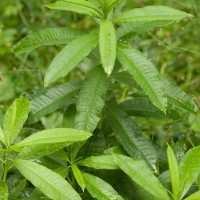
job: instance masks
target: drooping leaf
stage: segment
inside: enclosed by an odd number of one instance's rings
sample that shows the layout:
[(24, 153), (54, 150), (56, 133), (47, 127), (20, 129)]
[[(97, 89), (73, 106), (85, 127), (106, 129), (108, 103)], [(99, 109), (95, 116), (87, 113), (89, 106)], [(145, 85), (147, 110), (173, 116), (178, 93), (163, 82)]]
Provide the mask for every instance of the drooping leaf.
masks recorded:
[(77, 114), (75, 117), (75, 127), (76, 129), (85, 130), (90, 132), (94, 131), (99, 121), (101, 116), (101, 112), (105, 102), (106, 95), (109, 85), (109, 81), (103, 70), (104, 69), (100, 66), (96, 66), (88, 73), (81, 89), (79, 95), (77, 105)]
[(92, 136), (92, 134), (85, 131), (78, 130), (69, 128), (55, 128), (53, 129), (49, 129), (45, 130), (35, 133), (28, 137), (23, 140), (15, 145), (15, 147), (23, 147), (41, 144), (51, 144), (69, 142), (73, 142), (84, 141), (88, 139), (88, 138)]
[(77, 13), (91, 16), (99, 18), (101, 18), (103, 17), (101, 12), (99, 11), (97, 7), (96, 7), (92, 4), (90, 2), (83, 0), (63, 0), (61, 1), (56, 1), (55, 3), (47, 4), (46, 7), (50, 9), (64, 10), (72, 12), (76, 12)]
[(153, 146), (149, 140), (144, 136), (143, 135), (137, 124), (123, 112), (124, 111), (120, 109), (112, 102), (108, 103), (110, 104), (106, 104), (106, 108), (108, 119), (109, 120), (114, 132), (116, 138), (130, 156), (136, 159), (137, 158), (144, 159), (156, 172), (156, 167), (157, 155), (155, 150)]
[(181, 197), (181, 199), (185, 195), (192, 185), (197, 178), (200, 172), (200, 158), (199, 160), (200, 154), (200, 146), (199, 146), (191, 149), (187, 152), (181, 161), (179, 165), (180, 181), (179, 198)]
[(131, 179), (150, 193), (156, 197), (161, 200), (168, 200), (170, 199), (165, 189), (160, 183), (159, 181), (154, 175), (143, 160), (135, 160), (129, 157), (117, 154), (113, 156), (116, 163)]
[(86, 188), (93, 198), (97, 199), (98, 200), (123, 200), (123, 198), (114, 190), (112, 186), (103, 180), (93, 175), (86, 173), (84, 173), (83, 176), (86, 184)]
[(72, 170), (77, 182), (81, 188), (84, 193), (85, 187), (85, 181), (84, 180), (81, 172), (77, 166), (78, 165), (72, 165)]
[(6, 182), (0, 182), (0, 200), (7, 200), (8, 198), (8, 188)]
[(47, 89), (46, 92), (31, 100), (31, 108), (28, 119), (27, 123), (34, 123), (40, 120), (41, 118), (42, 117), (48, 114), (52, 113), (58, 109), (64, 107), (68, 105), (76, 93), (79, 91), (80, 87), (80, 82), (74, 81), (67, 83), (66, 84), (58, 85), (54, 87)]
[(34, 186), (38, 188), (48, 197), (52, 199), (67, 200), (75, 200), (73, 199), (81, 200), (81, 198), (67, 181), (61, 177), (61, 176), (45, 167), (36, 163), (30, 162), (32, 161), (20, 160), (15, 160), (14, 163), (16, 167), (24, 177), (26, 177)]
[(152, 22), (163, 22), (165, 25), (165, 23), (170, 21), (175, 22), (180, 20), (186, 17), (190, 17), (193, 16), (189, 14), (172, 8), (164, 6), (145, 6), (147, 7), (133, 9), (123, 13), (113, 21), (118, 24), (125, 23), (138, 23), (136, 22), (144, 23), (145, 21)]
[(63, 117), (62, 127), (65, 128), (74, 128), (74, 121), (76, 113), (76, 106), (77, 105), (73, 104), (69, 106), (66, 110)]
[(111, 21), (107, 20), (103, 20), (100, 25), (99, 38), (99, 46), (101, 61), (104, 68), (104, 70), (106, 73), (106, 74), (110, 75), (114, 67), (116, 58), (116, 44), (117, 46), (116, 34), (115, 29)]
[(149, 118), (164, 119), (172, 119), (176, 120), (180, 118), (182, 118), (181, 117), (178, 111), (169, 107), (167, 109), (166, 115), (155, 106), (152, 103), (148, 97), (142, 96), (144, 97), (134, 97), (131, 99), (124, 102), (123, 102), (119, 105), (121, 109), (125, 111), (129, 116), (136, 116)]
[(118, 40), (119, 39), (126, 39), (130, 37), (132, 37), (138, 34), (140, 34), (144, 32), (146, 32), (151, 29), (154, 28), (166, 26), (172, 23), (174, 22), (169, 20), (170, 21), (165, 20), (167, 21), (140, 21), (129, 24), (122, 24), (122, 26), (118, 28), (116, 32)]
[(18, 135), (23, 125), (27, 119), (30, 108), (30, 104), (28, 100), (24, 98), (17, 98), (13, 103), (8, 109), (6, 112), (4, 119), (3, 126), (3, 132), (5, 136), (7, 143), (10, 144), (13, 142)]
[(79, 165), (88, 167), (96, 169), (108, 169), (112, 170), (119, 169), (118, 165), (115, 164), (117, 163), (115, 163), (112, 155), (104, 155), (100, 156), (92, 156), (85, 159), (79, 161), (78, 164)]
[(192, 99), (179, 87), (174, 83), (164, 78), (163, 81), (165, 92), (166, 92), (169, 104), (171, 104), (171, 105), (186, 111), (192, 113), (192, 114), (196, 114), (197, 110), (197, 107)]
[(183, 200), (199, 200), (200, 198), (200, 191), (194, 193), (193, 194)]
[(172, 189), (173, 193), (175, 199), (177, 199), (179, 191), (179, 172), (178, 163), (173, 151), (169, 145), (167, 150), (168, 162), (169, 166), (171, 181), (172, 185)]
[(83, 36), (70, 42), (67, 46), (63, 48), (59, 54), (55, 57), (45, 75), (45, 86), (48, 86), (49, 84), (66, 75), (78, 64), (95, 48), (98, 42), (98, 36), (90, 34), (89, 35)]
[(117, 57), (120, 62), (122, 65), (122, 67), (130, 73), (134, 79), (141, 87), (144, 91), (149, 97), (153, 104), (162, 111), (166, 113), (167, 100), (166, 96), (165, 96), (163, 84), (159, 75), (153, 64), (148, 60), (145, 57), (142, 53), (134, 49), (120, 48), (118, 48), (118, 50)]
[(84, 31), (80, 30), (73, 29), (68, 27), (62, 27), (60, 28), (48, 28), (31, 34), (25, 37), (15, 46), (14, 51), (16, 53), (23, 53), (34, 49), (39, 47), (43, 45), (52, 45), (67, 44), (73, 40), (73, 39), (77, 38), (86, 34)]

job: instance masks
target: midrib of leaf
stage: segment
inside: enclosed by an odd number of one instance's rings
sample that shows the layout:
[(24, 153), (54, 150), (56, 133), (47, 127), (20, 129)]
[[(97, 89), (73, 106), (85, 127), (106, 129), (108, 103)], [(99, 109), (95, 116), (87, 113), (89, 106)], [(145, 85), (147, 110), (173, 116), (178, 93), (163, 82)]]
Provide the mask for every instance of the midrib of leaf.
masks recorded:
[[(43, 183), (44, 181), (46, 185), (47, 184), (49, 187), (50, 189), (52, 186), (52, 185), (42, 177), (40, 176), (41, 175), (36, 172), (38, 171), (35, 171), (28, 167), (28, 165), (23, 165), (25, 164), (20, 163), (21, 166), (22, 164), (24, 168), (28, 168), (30, 172), (31, 170), (32, 174), (34, 174), (38, 177), (40, 178), (38, 179), (42, 179)], [(53, 187), (55, 191), (56, 190), (59, 194), (60, 192), (64, 197), (65, 195), (65, 193), (59, 191), (57, 188)]]
[(93, 93), (91, 102), (88, 110), (86, 111), (89, 111), (85, 113), (87, 113), (86, 118), (87, 120), (85, 120), (84, 127), (84, 129), (86, 129), (88, 120), (89, 119), (91, 108), (92, 110), (92, 106), (91, 106), (93, 103), (94, 99), (96, 95), (97, 90), (96, 92), (96, 90), (99, 83), (101, 73), (103, 69), (102, 68), (99, 72), (97, 80), (95, 86), (93, 90), (94, 92)]
[[(121, 123), (117, 117), (115, 117), (115, 113), (109, 108), (107, 106), (108, 111), (109, 109), (110, 111), (118, 123), (119, 125), (120, 123), (120, 126), (125, 134), (127, 136), (128, 136), (129, 140), (132, 141), (132, 138), (129, 137), (129, 135), (126, 134), (126, 130), (124, 128), (121, 124)], [(143, 154), (143, 153), (139, 148), (138, 150), (137, 144), (136, 146), (134, 142), (134, 147), (135, 147), (142, 157), (147, 163), (149, 165), (150, 165), (148, 161)], [(135, 139), (135, 136), (134, 137)]]
[[(151, 91), (151, 93), (153, 93), (156, 98), (157, 103), (159, 104), (159, 108), (162, 108), (162, 111), (166, 112), (166, 110), (160, 102), (159, 97), (158, 98), (157, 94), (152, 87), (150, 83), (149, 85), (148, 82), (143, 75), (143, 73), (139, 70), (141, 69), (137, 68), (130, 58), (130, 57), (125, 55), (120, 49), (118, 49), (129, 62), (130, 64), (128, 65), (132, 65), (132, 62), (134, 65), (135, 67), (133, 70), (136, 70), (140, 75), (140, 76), (143, 80), (144, 83), (145, 81), (145, 86), (146, 84)], [(144, 92), (147, 92), (148, 96), (149, 95), (147, 91)], [(124, 68), (126, 68), (125, 66)]]

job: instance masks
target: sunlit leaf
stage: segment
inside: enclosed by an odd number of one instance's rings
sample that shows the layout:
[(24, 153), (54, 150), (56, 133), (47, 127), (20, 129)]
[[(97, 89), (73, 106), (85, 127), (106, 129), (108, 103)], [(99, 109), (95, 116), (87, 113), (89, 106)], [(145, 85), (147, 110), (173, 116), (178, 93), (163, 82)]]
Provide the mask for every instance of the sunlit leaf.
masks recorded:
[(85, 181), (84, 180), (81, 172), (77, 166), (78, 165), (72, 165), (72, 170), (77, 182), (81, 188), (83, 192), (85, 189)]

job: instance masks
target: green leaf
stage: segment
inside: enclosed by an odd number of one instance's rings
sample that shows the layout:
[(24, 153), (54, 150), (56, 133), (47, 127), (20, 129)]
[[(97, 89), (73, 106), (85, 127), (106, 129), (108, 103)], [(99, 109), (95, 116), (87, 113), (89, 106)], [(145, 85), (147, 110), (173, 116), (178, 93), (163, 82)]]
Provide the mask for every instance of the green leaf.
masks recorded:
[(38, 188), (48, 197), (52, 199), (67, 200), (81, 200), (80, 196), (79, 196), (69, 183), (59, 175), (45, 167), (36, 163), (34, 163), (30, 161), (22, 160), (15, 160), (14, 163), (16, 167), (24, 177), (28, 179), (34, 186)]
[(143, 188), (156, 197), (161, 200), (170, 200), (170, 199), (164, 187), (161, 185), (159, 181), (154, 175), (143, 160), (135, 160), (129, 157), (117, 154), (113, 156), (116, 163), (131, 179)]
[(118, 194), (117, 193), (112, 187), (112, 186), (103, 180), (93, 175), (86, 173), (84, 173), (83, 176), (86, 184), (86, 188), (93, 198), (97, 199), (98, 200), (123, 200), (123, 198)]
[(6, 182), (0, 182), (0, 200), (7, 200), (8, 198), (8, 188)]
[(152, 63), (144, 57), (144, 55), (140, 52), (134, 49), (123, 49), (119, 48), (118, 50), (117, 57), (120, 62), (125, 70), (126, 70), (131, 74), (134, 79), (141, 87), (144, 91), (149, 97), (153, 104), (158, 108), (165, 113), (166, 112), (167, 100), (166, 96), (165, 96), (163, 84), (156, 69)]
[(77, 163), (79, 165), (88, 167), (96, 169), (105, 169), (112, 170), (119, 169), (118, 165), (115, 164), (117, 163), (115, 163), (112, 155), (104, 155), (100, 156), (92, 156), (85, 159), (81, 160)]
[(108, 14), (113, 8), (119, 0), (98, 0), (98, 1), (102, 8), (106, 16), (108, 15)]
[(80, 30), (73, 29), (68, 27), (62, 27), (60, 28), (48, 28), (31, 34), (23, 38), (14, 48), (14, 52), (17, 53), (23, 53), (29, 51), (30, 51), (43, 45), (54, 45), (67, 44), (73, 40), (73, 39), (77, 38), (86, 34), (84, 31)]
[(103, 70), (104, 69), (100, 66), (96, 66), (88, 73), (81, 89), (79, 95), (77, 105), (77, 114), (75, 117), (75, 127), (76, 129), (85, 130), (91, 132), (95, 130), (98, 123), (100, 119), (101, 115), (102, 108), (104, 107), (106, 95), (109, 85), (109, 81)]
[(124, 102), (123, 102), (119, 105), (121, 109), (125, 111), (129, 116), (136, 116), (148, 118), (165, 119), (172, 119), (176, 120), (181, 118), (181, 116), (178, 111), (169, 107), (167, 109), (166, 115), (155, 106), (152, 103), (149, 98), (145, 97), (134, 97), (131, 99)]
[(15, 147), (22, 147), (35, 145), (42, 144), (51, 144), (67, 142), (73, 142), (84, 141), (88, 139), (88, 138), (92, 136), (92, 134), (85, 131), (78, 130), (69, 128), (55, 128), (53, 129), (49, 129), (45, 130), (35, 133), (30, 136), (26, 138), (22, 141), (16, 144)]
[(199, 146), (191, 149), (187, 152), (181, 161), (179, 165), (180, 181), (179, 198), (185, 197), (184, 196), (190, 188), (195, 180), (196, 180), (200, 172), (200, 158), (199, 160), (200, 154), (200, 146)]
[(147, 7), (133, 9), (123, 13), (113, 21), (118, 24), (125, 23), (135, 23), (139, 22), (142, 23), (146, 21), (151, 22), (161, 22), (165, 23), (170, 21), (175, 22), (180, 20), (186, 17), (190, 17), (193, 16), (189, 14), (175, 9), (164, 6), (145, 6)]
[(27, 119), (30, 108), (30, 104), (28, 100), (24, 98), (19, 98), (17, 99), (16, 99), (6, 112), (4, 119), (3, 126), (3, 132), (5, 136), (7, 143), (10, 144), (13, 142), (18, 135), (23, 125)]
[(41, 158), (41, 157), (49, 155), (69, 145), (73, 143), (74, 142), (59, 142), (59, 143), (41, 144), (33, 145), (29, 146), (25, 146), (22, 150), (20, 150), (19, 158), (21, 159), (25, 159), (29, 160)]
[(169, 20), (169, 21), (165, 20), (167, 21), (140, 21), (129, 24), (124, 24), (120, 27), (118, 28), (116, 32), (118, 40), (119, 39), (126, 39), (128, 38), (147, 31), (153, 28), (162, 27), (170, 24), (174, 22)]
[(31, 101), (31, 108), (28, 119), (27, 123), (34, 123), (40, 120), (41, 118), (42, 117), (46, 115), (54, 112), (58, 109), (66, 106), (70, 103), (75, 94), (79, 91), (80, 87), (80, 82), (75, 81), (71, 81), (71, 82), (53, 87), (52, 88), (48, 88), (45, 93), (42, 94), (32, 100)]
[(179, 170), (178, 163), (173, 151), (169, 145), (167, 150), (168, 162), (169, 166), (171, 181), (172, 185), (172, 189), (173, 193), (175, 199), (177, 199), (179, 191)]
[(170, 80), (164, 79), (163, 80), (164, 87), (168, 100), (169, 104), (171, 104), (171, 105), (186, 111), (192, 113), (192, 114), (196, 114), (197, 110), (198, 110), (197, 107), (192, 99), (179, 87), (174, 83), (169, 81)]
[(72, 12), (75, 12), (81, 14), (88, 15), (94, 17), (101, 18), (103, 17), (101, 12), (99, 11), (97, 7), (94, 6), (94, 5), (87, 1), (83, 0), (61, 0), (63, 1), (58, 1), (54, 3), (48, 4), (46, 6), (47, 8), (52, 9), (60, 10), (64, 10)]
[(106, 105), (106, 109), (109, 122), (113, 129), (116, 138), (130, 156), (136, 159), (141, 158), (139, 159), (144, 159), (156, 172), (156, 167), (157, 155), (155, 150), (153, 146), (149, 140), (142, 134), (137, 124), (123, 112), (124, 111), (116, 107), (118, 106), (113, 102), (111, 102)]
[(77, 166), (78, 165), (72, 165), (72, 170), (75, 178), (77, 182), (81, 188), (84, 193), (85, 187), (85, 182), (81, 173), (81, 172)]
[(66, 110), (63, 117), (62, 127), (65, 128), (74, 128), (74, 121), (76, 113), (76, 106), (77, 105), (73, 104), (69, 106)]
[(90, 35), (83, 36), (70, 42), (67, 46), (63, 48), (59, 54), (55, 57), (46, 73), (45, 78), (45, 86), (48, 86), (49, 84), (66, 75), (78, 64), (95, 48), (98, 42), (98, 37), (95, 35), (88, 34)]
[(193, 194), (183, 200), (199, 200), (200, 198), (200, 191), (194, 193)]
[(117, 46), (116, 34), (115, 29), (111, 21), (107, 20), (103, 20), (100, 25), (99, 38), (99, 44), (100, 56), (102, 64), (104, 68), (104, 71), (109, 75), (111, 74), (115, 64), (116, 56), (116, 44)]

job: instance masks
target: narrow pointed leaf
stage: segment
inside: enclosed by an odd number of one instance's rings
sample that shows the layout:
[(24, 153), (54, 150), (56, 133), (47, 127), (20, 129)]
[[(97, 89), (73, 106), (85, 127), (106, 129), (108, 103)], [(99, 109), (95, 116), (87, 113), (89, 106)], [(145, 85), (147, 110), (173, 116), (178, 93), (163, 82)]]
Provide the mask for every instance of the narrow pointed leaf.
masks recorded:
[(192, 99), (179, 87), (174, 83), (169, 81), (170, 80), (164, 79), (163, 80), (165, 91), (166, 92), (169, 104), (171, 104), (171, 105), (186, 111), (192, 113), (192, 114), (196, 114), (197, 110), (198, 110), (197, 107)]
[(119, 169), (118, 165), (115, 164), (117, 163), (115, 163), (112, 155), (103, 155), (101, 156), (92, 156), (82, 160), (78, 162), (78, 165), (84, 166), (96, 169), (108, 169), (112, 170)]
[(81, 172), (77, 166), (78, 165), (72, 165), (72, 170), (74, 175), (77, 182), (81, 188), (84, 193), (85, 187), (85, 181), (84, 180)]
[(166, 96), (165, 96), (163, 84), (156, 69), (152, 63), (144, 57), (144, 55), (140, 52), (134, 49), (123, 49), (119, 48), (118, 51), (117, 57), (120, 62), (122, 65), (122, 67), (130, 73), (134, 79), (141, 87), (144, 91), (149, 97), (153, 104), (165, 113), (166, 112), (167, 100)]
[(86, 173), (84, 173), (83, 176), (86, 184), (86, 188), (92, 197), (98, 200), (123, 200), (123, 198), (114, 190), (112, 186), (103, 180), (93, 175)]
[(143, 160), (135, 160), (129, 157), (117, 154), (113, 156), (117, 165), (135, 182), (154, 196), (161, 200), (170, 200), (170, 199), (165, 189), (151, 171)]
[(183, 200), (199, 200), (200, 198), (200, 191), (194, 193), (193, 194)]
[(106, 73), (106, 74), (110, 75), (114, 67), (116, 58), (116, 43), (117, 45), (116, 34), (115, 29), (111, 21), (107, 20), (103, 20), (101, 23), (100, 27), (99, 36), (99, 44), (101, 61), (104, 68), (104, 70)]
[(6, 182), (0, 182), (0, 200), (7, 200), (8, 198), (8, 188)]
[(144, 137), (139, 128), (137, 124), (123, 112), (124, 111), (120, 109), (112, 102), (110, 102), (110, 103), (106, 105), (106, 109), (108, 118), (112, 127), (116, 138), (130, 156), (136, 159), (141, 158), (139, 159), (144, 159), (156, 172), (156, 167), (157, 155), (155, 150), (153, 146), (149, 140), (145, 137)]
[(88, 139), (88, 138), (92, 136), (92, 134), (87, 132), (69, 128), (56, 128), (52, 129), (49, 129), (35, 133), (30, 136), (26, 138), (22, 141), (16, 144), (15, 146), (22, 147), (35, 145), (42, 144), (49, 144), (54, 143), (52, 144), (58, 143), (69, 142), (73, 142), (84, 141)]
[(96, 35), (92, 35), (88, 34), (90, 35), (83, 36), (70, 42), (67, 46), (63, 48), (59, 54), (55, 57), (46, 73), (45, 78), (45, 86), (46, 86), (60, 78), (65, 76), (66, 75), (90, 53), (96, 46), (98, 42), (98, 38)]
[(179, 191), (179, 172), (178, 163), (173, 151), (169, 145), (167, 150), (168, 162), (169, 166), (171, 181), (172, 185), (172, 189), (173, 193), (175, 199), (177, 199)]
[(48, 28), (31, 34), (23, 38), (14, 48), (14, 52), (17, 53), (23, 53), (29, 51), (30, 51), (43, 45), (52, 45), (67, 44), (73, 40), (73, 39), (77, 38), (86, 34), (84, 31), (80, 30), (73, 29), (68, 27), (63, 27), (61, 28)]
[(200, 154), (200, 146), (199, 146), (191, 149), (187, 152), (181, 161), (179, 165), (180, 181), (179, 197), (184, 197), (184, 196), (190, 188), (196, 179), (197, 179), (200, 172), (200, 158), (199, 160)]
[(167, 109), (166, 115), (155, 106), (152, 103), (149, 98), (145, 97), (134, 97), (131, 99), (124, 102), (123, 102), (119, 105), (121, 109), (125, 111), (129, 116), (137, 116), (149, 118), (164, 119), (172, 119), (176, 120), (181, 118), (181, 116), (178, 111), (169, 107)]
[(145, 6), (147, 7), (133, 9), (123, 13), (118, 17), (114, 20), (114, 22), (119, 24), (124, 23), (134, 23), (138, 22), (142, 23), (146, 21), (151, 22), (161, 22), (165, 23), (170, 21), (175, 22), (180, 20), (186, 17), (190, 17), (193, 16), (189, 14), (172, 8), (164, 6)]
[(54, 87), (47, 89), (46, 92), (37, 97), (32, 100), (31, 101), (31, 108), (27, 122), (28, 124), (34, 123), (40, 120), (41, 118), (42, 117), (48, 114), (52, 113), (58, 109), (67, 106), (71, 101), (75, 94), (77, 94), (80, 88), (80, 82), (74, 81), (64, 84), (60, 85), (58, 85)]
[(87, 15), (99, 18), (102, 18), (102, 14), (94, 5), (87, 1), (83, 0), (64, 0), (60, 1), (56, 1), (55, 3), (47, 4), (46, 7), (50, 9), (63, 10), (74, 12), (81, 14)]
[(48, 197), (52, 199), (67, 200), (81, 200), (81, 198), (78, 194), (66, 180), (56, 173), (43, 166), (33, 162), (24, 160), (15, 160), (14, 163), (16, 167), (24, 177), (25, 177), (36, 187)]
[(19, 98), (17, 99), (16, 99), (6, 112), (4, 119), (3, 126), (3, 132), (5, 136), (6, 140), (8, 144), (11, 144), (18, 135), (23, 125), (27, 119), (30, 108), (30, 104), (28, 100), (24, 98)]
[(110, 12), (119, 0), (98, 0), (99, 3), (104, 11), (105, 14), (106, 12), (106, 15)]
[(63, 117), (62, 127), (65, 128), (74, 128), (74, 121), (76, 113), (76, 106), (77, 105), (73, 104), (69, 106), (66, 110)]
[(79, 94), (77, 105), (77, 114), (75, 117), (75, 128), (78, 129), (87, 131), (92, 132), (94, 131), (99, 121), (101, 116), (101, 112), (105, 103), (106, 94), (108, 90), (109, 85), (109, 81), (103, 70), (102, 66), (97, 66), (92, 69), (88, 74), (84, 82)]

